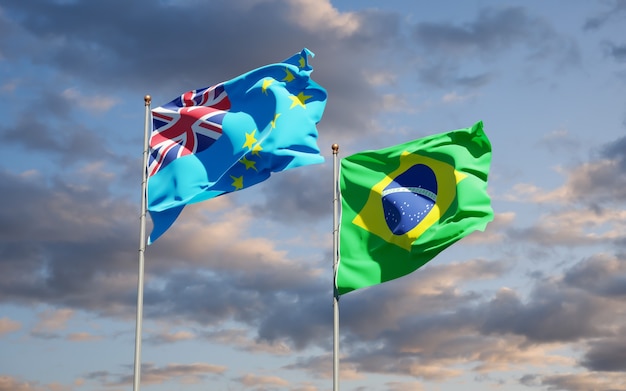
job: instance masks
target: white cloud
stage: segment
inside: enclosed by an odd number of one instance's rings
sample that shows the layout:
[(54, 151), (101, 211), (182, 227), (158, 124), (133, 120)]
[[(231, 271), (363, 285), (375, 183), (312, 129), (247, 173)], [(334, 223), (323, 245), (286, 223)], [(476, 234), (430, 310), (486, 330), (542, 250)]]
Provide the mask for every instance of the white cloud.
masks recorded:
[(0, 336), (6, 334), (16, 331), (21, 329), (22, 326), (20, 322), (18, 322), (6, 317), (2, 317), (4, 318), (0, 318)]
[(62, 96), (69, 101), (85, 109), (94, 113), (102, 113), (109, 110), (118, 103), (118, 99), (99, 95), (92, 95), (94, 96), (85, 95), (75, 88), (68, 88), (62, 92)]
[(345, 37), (350, 35), (357, 31), (360, 27), (360, 22), (354, 13), (342, 13), (332, 6), (328, 0), (317, 1), (313, 2), (306, 0), (290, 0), (294, 6), (291, 10), (291, 17), (307, 30), (314, 32), (319, 31), (319, 26), (323, 26), (327, 29), (332, 29), (340, 36)]
[(75, 333), (70, 333), (67, 337), (66, 339), (70, 341), (77, 342), (81, 342), (92, 341), (101, 340), (103, 336), (94, 335), (90, 333), (86, 332), (77, 332)]
[(39, 321), (38, 322), (33, 329), (33, 331), (38, 332), (43, 332), (56, 331), (65, 329), (68, 321), (74, 317), (74, 310), (67, 308), (62, 309), (54, 310), (45, 310), (38, 314)]
[(286, 380), (277, 376), (260, 375), (250, 374), (251, 373), (243, 375), (239, 380), (242, 384), (248, 387), (256, 387), (260, 385), (281, 386), (288, 386), (290, 383)]
[(454, 103), (458, 103), (463, 102), (476, 96), (476, 94), (460, 95), (456, 92), (454, 91), (444, 95), (441, 100), (442, 102), (447, 104)]

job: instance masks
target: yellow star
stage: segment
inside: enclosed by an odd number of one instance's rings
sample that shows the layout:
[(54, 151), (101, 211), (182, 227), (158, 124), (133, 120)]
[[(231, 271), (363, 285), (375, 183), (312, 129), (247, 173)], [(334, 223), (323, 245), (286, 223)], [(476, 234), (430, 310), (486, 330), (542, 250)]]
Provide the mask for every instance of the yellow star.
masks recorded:
[(306, 66), (306, 62), (304, 57), (301, 56), (299, 62), (299, 68), (304, 68)]
[(261, 147), (260, 143), (254, 146), (252, 150), (252, 155), (260, 156), (259, 152), (264, 149)]
[(243, 187), (243, 176), (237, 177), (235, 177), (231, 175), (231, 177), (233, 180), (232, 186), (236, 187), (235, 188), (235, 190), (241, 190)]
[(294, 80), (295, 78), (294, 76), (288, 68), (287, 67), (285, 68), (286, 76), (281, 80), (283, 81), (290, 82)]
[(245, 165), (246, 169), (247, 170), (251, 168), (255, 170), (256, 171), (258, 171), (256, 167), (255, 166), (256, 162), (254, 161), (249, 160), (244, 156), (239, 162)]
[(292, 101), (292, 103), (290, 107), (290, 109), (294, 108), (296, 105), (300, 105), (301, 107), (306, 108), (305, 102), (313, 96), (304, 95), (304, 94), (305, 93), (301, 92), (296, 96), (292, 95), (289, 97)]
[(253, 144), (257, 142), (257, 139), (254, 137), (256, 130), (255, 128), (251, 133), (247, 133), (245, 134), (246, 140), (243, 146), (241, 147), (245, 148), (252, 149), (253, 145)]
[(276, 127), (276, 122), (277, 118), (281, 115), (280, 113), (276, 113), (273, 120), (271, 122), (271, 127), (274, 128)]
[(269, 78), (263, 80), (262, 91), (263, 93), (267, 94), (267, 89), (274, 81), (273, 79)]

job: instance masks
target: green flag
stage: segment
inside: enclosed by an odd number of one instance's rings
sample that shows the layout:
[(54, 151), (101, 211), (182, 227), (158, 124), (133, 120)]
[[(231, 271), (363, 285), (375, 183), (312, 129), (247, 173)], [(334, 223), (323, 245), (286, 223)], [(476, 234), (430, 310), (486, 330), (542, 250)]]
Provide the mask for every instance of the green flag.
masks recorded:
[(341, 210), (341, 223), (339, 233), (339, 262), (335, 278), (339, 294), (395, 279), (415, 271), (449, 246), (475, 230), (483, 230), (494, 217), (486, 187), (491, 158), (491, 145), (483, 130), (482, 121), (471, 127), (435, 135), (379, 150), (362, 152), (342, 159), (340, 172)]

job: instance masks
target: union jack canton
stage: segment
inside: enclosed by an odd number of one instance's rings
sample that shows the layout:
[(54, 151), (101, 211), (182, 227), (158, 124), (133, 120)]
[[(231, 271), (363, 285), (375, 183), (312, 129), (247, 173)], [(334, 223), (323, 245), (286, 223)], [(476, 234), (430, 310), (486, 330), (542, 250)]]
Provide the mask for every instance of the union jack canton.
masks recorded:
[(184, 156), (201, 152), (210, 147), (222, 134), (222, 120), (232, 105), (222, 83), (203, 89), (189, 91), (168, 103), (152, 110), (153, 120), (153, 128), (149, 142), (150, 150), (148, 175), (153, 176), (176, 159)]

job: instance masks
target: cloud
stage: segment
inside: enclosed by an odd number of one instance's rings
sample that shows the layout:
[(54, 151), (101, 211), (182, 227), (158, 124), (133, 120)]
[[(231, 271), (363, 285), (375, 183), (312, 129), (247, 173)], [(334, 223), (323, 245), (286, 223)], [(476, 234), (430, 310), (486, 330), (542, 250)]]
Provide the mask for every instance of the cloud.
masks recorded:
[[(330, 354), (320, 354), (322, 355), (311, 356), (303, 358), (297, 358), (294, 363), (285, 366), (286, 369), (295, 370), (303, 370), (309, 373), (316, 378), (332, 379), (333, 373), (333, 356)], [(339, 374), (339, 378), (345, 381), (364, 379), (365, 375), (359, 371), (351, 361), (344, 356), (340, 356)]]
[(472, 99), (474, 97), (472, 94), (466, 95), (460, 95), (456, 92), (454, 91), (444, 95), (442, 98), (442, 102), (448, 104), (462, 102), (468, 99)]
[(626, 62), (626, 44), (616, 44), (609, 42), (605, 42), (604, 46), (606, 55), (611, 58), (615, 61), (621, 63)]
[(423, 385), (421, 383), (417, 382), (390, 382), (385, 385), (388, 387), (388, 391), (423, 391), (424, 389)]
[(147, 342), (157, 344), (173, 343), (181, 341), (192, 340), (197, 337), (193, 332), (180, 330), (182, 331), (152, 333), (148, 336), (144, 338)]
[(21, 94), (22, 105), (6, 108), (12, 111), (12, 120), (4, 122), (0, 127), (0, 140), (7, 145), (18, 147), (19, 156), (33, 157), (34, 162), (40, 160), (53, 161), (58, 170), (67, 168), (75, 164), (88, 161), (105, 160), (112, 167), (118, 167), (125, 160), (120, 155), (124, 148), (122, 138), (108, 136), (102, 129), (102, 123), (86, 115), (83, 109), (87, 104), (89, 112), (96, 110), (94, 104), (107, 111), (110, 105), (104, 101), (109, 98), (93, 97), (89, 100), (82, 100), (76, 90), (69, 89), (60, 93), (50, 80), (44, 80), (40, 86), (25, 85), (22, 89), (39, 91), (36, 95)]
[(512, 227), (517, 216), (515, 212), (502, 212), (500, 213), (496, 213), (493, 220), (487, 226), (484, 232), (477, 231), (469, 235), (464, 241), (464, 243), (478, 244), (497, 243), (501, 241), (505, 237), (506, 230)]
[[(312, 264), (296, 262), (269, 240), (251, 236), (247, 230), (253, 216), (244, 207), (236, 212), (231, 209), (211, 213), (210, 217), (200, 214), (187, 216), (163, 240), (149, 248), (144, 313), (147, 318), (166, 319), (179, 318), (204, 324), (218, 324), (230, 319), (259, 327), (259, 338), (275, 346), (284, 338), (302, 348), (325, 333), (330, 314), (321, 297), (329, 292), (330, 286), (323, 283), (319, 269)], [(44, 299), (52, 306), (93, 311), (111, 316), (131, 317), (136, 303), (136, 265), (128, 260), (136, 259), (136, 224), (131, 221), (137, 212), (126, 202), (115, 202), (106, 191), (56, 180), (54, 188), (37, 180), (36, 176), (22, 177), (0, 172), (8, 203), (16, 207), (4, 209), (0, 216), (7, 229), (2, 230), (3, 246), (1, 260), (8, 271), (0, 276), (3, 299), (27, 303), (37, 303)], [(48, 313), (38, 330), (40, 337), (54, 337), (51, 333), (61, 327), (60, 315), (70, 313), (61, 311)], [(296, 301), (301, 301), (302, 310), (299, 315), (290, 310)], [(294, 323), (284, 322), (284, 313), (292, 312)], [(188, 210), (210, 210), (213, 206), (206, 204)], [(272, 349), (260, 345), (255, 349)], [(38, 221), (35, 226), (27, 221)]]
[(44, 389), (35, 383), (22, 381), (14, 377), (5, 375), (0, 375), (0, 391), (43, 391)]
[[(329, 106), (319, 127), (322, 152), (330, 158), (329, 145), (340, 142), (342, 152), (375, 145), (405, 130), (394, 122), (402, 115), (425, 122), (419, 128), (430, 128), (428, 108), (446, 103), (476, 104), (503, 75), (503, 62), (523, 63), (516, 71), (533, 73), (553, 87), (562, 79), (549, 77), (547, 63), (564, 72), (578, 61), (578, 46), (531, 8), (499, 7), (461, 15), (461, 22), (435, 21), (383, 10), (342, 13), (325, 0), (312, 5), (303, 0), (263, 0), (208, 3), (198, 2), (122, 2), (4, 1), (0, 18), (0, 57), (9, 65), (29, 64), (26, 77), (7, 77), (0, 94), (18, 96), (4, 102), (8, 120), (0, 128), (9, 166), (0, 172), (0, 193), (6, 206), (0, 213), (0, 288), (4, 304), (29, 306), (43, 302), (47, 305), (33, 336), (89, 342), (101, 336), (71, 328), (79, 311), (129, 322), (135, 320), (142, 104), (143, 93), (153, 94), (153, 103), (165, 102), (184, 91), (210, 85), (298, 52), (304, 44), (315, 52), (313, 78), (329, 90)], [(624, 321), (615, 315), (625, 312), (623, 255), (611, 253), (624, 241), (625, 138), (620, 138), (598, 149), (592, 160), (559, 167), (564, 184), (548, 188), (536, 182), (514, 187), (514, 196), (493, 197), (500, 211), (485, 233), (472, 235), (438, 260), (399, 280), (346, 295), (341, 299), (342, 379), (363, 379), (370, 373), (396, 375), (407, 382), (387, 382), (388, 390), (427, 388), (421, 381), (437, 382), (475, 374), (477, 382), (574, 390), (622, 388)], [(316, 379), (328, 379), (332, 373), (329, 352), (332, 345), (332, 283), (330, 230), (317, 229), (331, 220), (332, 177), (328, 163), (277, 175), (256, 189), (188, 207), (172, 229), (147, 250), (145, 298), (146, 341), (173, 349), (198, 340), (245, 352), (253, 358), (268, 357), (292, 362), (282, 368), (308, 372)], [(209, 363), (169, 364), (146, 364), (145, 380), (154, 384), (223, 380), (230, 369)], [(315, 385), (246, 370), (229, 377), (267, 389), (315, 390)], [(580, 152), (574, 127), (535, 137), (551, 151)], [(84, 377), (105, 388), (127, 386), (132, 380), (124, 373), (93, 372)], [(0, 390), (38, 390), (69, 386), (34, 383), (0, 376)], [(621, 60), (623, 44), (610, 42), (605, 48), (610, 59)], [(0, 335), (24, 327), (9, 318), (1, 318)], [(504, 202), (530, 200), (514, 212)], [(137, 107), (122, 104), (131, 95), (137, 95)], [(525, 83), (529, 75), (516, 75)]]
[(236, 379), (239, 382), (243, 385), (250, 388), (250, 387), (269, 386), (277, 386), (281, 387), (288, 386), (289, 382), (286, 380), (277, 376), (258, 375), (252, 374), (246, 374)]
[(615, 0), (611, 2), (606, 2), (608, 10), (601, 12), (594, 16), (588, 17), (583, 26), (584, 30), (594, 30), (602, 28), (606, 23), (615, 19), (619, 19), (620, 14), (626, 13), (626, 3), (621, 0)]
[[(544, 342), (558, 342), (575, 341), (583, 337), (598, 337), (606, 334), (608, 330), (596, 321), (601, 318), (608, 318), (606, 308), (597, 300), (584, 293), (571, 289), (565, 289), (550, 283), (538, 284), (533, 290), (531, 302), (524, 304), (521, 300), (512, 290), (501, 290), (495, 298), (484, 308), (485, 312), (481, 329), (485, 334), (506, 334), (510, 333), (526, 337), (529, 341)], [(586, 314), (583, 320), (582, 314)]]
[[(340, 37), (345, 37), (357, 34), (364, 28), (357, 14), (349, 12), (340, 12), (328, 2), (321, 2), (315, 5), (305, 0), (294, 0), (290, 2), (292, 5), (290, 18), (297, 21), (300, 26), (312, 33), (317, 33), (319, 24), (324, 24), (325, 28), (332, 30)], [(269, 3), (269, 1), (260, 0), (259, 3)]]
[(171, 381), (175, 378), (182, 378), (180, 381), (194, 383), (199, 381), (205, 376), (211, 374), (221, 375), (225, 372), (227, 368), (223, 366), (203, 363), (179, 364), (175, 363), (173, 364), (168, 364), (163, 367), (157, 367), (152, 364), (146, 364), (142, 365), (142, 381), (147, 384), (162, 384), (166, 382)]
[[(197, 383), (209, 376), (222, 376), (228, 369), (224, 366), (198, 362), (189, 364), (171, 363), (160, 367), (152, 363), (143, 363), (141, 366), (141, 378), (142, 384), (162, 384), (170, 382), (176, 382), (184, 384), (190, 384)], [(133, 375), (120, 375), (105, 371), (97, 371), (89, 373), (84, 376), (85, 379), (100, 381), (106, 387), (130, 385), (133, 381)]]
[(582, 391), (595, 390), (618, 391), (626, 388), (626, 383), (623, 378), (623, 374), (602, 374), (595, 372), (579, 373), (553, 374), (539, 377), (541, 386), (547, 386), (549, 390), (561, 391)]
[(332, 216), (332, 188), (332, 173), (327, 163), (326, 167), (318, 166), (305, 167), (301, 169), (288, 171), (275, 175), (259, 189), (265, 196), (263, 202), (255, 202), (253, 208), (262, 216), (266, 216), (275, 221), (287, 222), (292, 226), (296, 225), (304, 227), (310, 225), (312, 221), (327, 220)]
[(520, 7), (511, 7), (497, 10), (493, 9), (485, 9), (477, 16), (476, 20), (463, 26), (455, 26), (442, 23), (421, 23), (415, 26), (413, 33), (413, 38), (422, 44), (428, 49), (440, 51), (448, 53), (465, 54), (475, 51), (492, 50), (507, 48), (516, 43), (524, 42), (532, 36), (534, 40), (539, 36), (545, 36), (548, 32), (546, 25), (536, 19), (532, 19), (527, 13), (525, 9)]
[[(351, 134), (368, 130), (367, 118), (358, 114), (362, 109), (372, 113), (379, 111), (376, 96), (364, 73), (370, 66), (360, 68), (355, 73), (354, 64), (367, 64), (375, 49), (398, 37), (399, 18), (394, 14), (372, 11), (357, 13), (340, 13), (326, 1), (317, 4), (313, 7), (304, 1), (234, 1), (212, 4), (194, 3), (193, 13), (185, 4), (135, 2), (130, 6), (117, 0), (105, 6), (80, 2), (47, 2), (38, 0), (32, 3), (9, 2), (3, 5), (7, 13), (13, 14), (21, 27), (11, 31), (13, 35), (26, 35), (33, 44), (18, 55), (32, 59), (35, 66), (54, 71), (98, 89), (100, 97), (108, 97), (114, 93), (144, 91), (151, 94), (155, 104), (168, 101), (181, 92), (215, 84), (266, 64), (279, 61), (300, 50), (303, 42), (316, 53), (314, 78), (323, 86), (332, 86), (334, 103), (327, 108), (323, 121), (332, 124), (335, 131), (343, 130)], [(207, 19), (211, 21), (211, 31), (220, 31), (220, 40), (204, 40), (200, 51), (188, 34), (189, 30), (206, 34)], [(110, 98), (89, 103), (105, 109), (114, 103)], [(306, 26), (318, 26), (323, 20), (324, 29), (310, 29)], [(119, 6), (124, 6), (125, 13), (113, 12)], [(69, 98), (74, 99), (78, 93), (70, 89)], [(237, 15), (237, 24), (231, 23), (232, 15)], [(151, 27), (166, 25), (168, 29), (155, 29)], [(116, 29), (110, 30), (111, 21), (115, 21)]]
[[(13, 205), (1, 212), (3, 227), (0, 237), (3, 241), (1, 257), (5, 272), (0, 277), (0, 286), (4, 294), (3, 299), (36, 304), (43, 299), (49, 304), (67, 308), (91, 309), (105, 303), (104, 308), (114, 308), (119, 301), (132, 305), (131, 287), (137, 284), (132, 265), (126, 260), (134, 258), (136, 244), (133, 232), (132, 216), (137, 214), (129, 204), (111, 198), (104, 188), (91, 188), (51, 178), (52, 186), (34, 176), (18, 176), (0, 171), (2, 192), (7, 205)], [(120, 286), (125, 286), (127, 290), (119, 290)]]
[(523, 7), (503, 7), (499, 8), (482, 8), (474, 20), (459, 26), (445, 22), (421, 22), (412, 27), (411, 38), (424, 52), (420, 66), (420, 80), (427, 85), (447, 88), (451, 85), (450, 81), (454, 81), (454, 85), (472, 88), (485, 84), (495, 76), (490, 71), (474, 75), (463, 75), (462, 63), (461, 59), (475, 59), (482, 62), (496, 61), (502, 52), (521, 47), (525, 49), (525, 60), (530, 64), (548, 57), (557, 58), (561, 71), (566, 67), (580, 63), (578, 48), (569, 39), (559, 36), (545, 20), (534, 16)]
[(626, 178), (620, 166), (620, 162), (616, 160), (601, 160), (590, 163), (586, 163), (570, 171), (566, 185), (567, 195), (571, 200), (578, 201), (589, 200), (588, 203), (593, 204), (597, 204), (609, 201), (619, 201), (626, 200), (626, 182)]
[(251, 338), (249, 334), (251, 330), (242, 328), (243, 329), (221, 329), (214, 331), (209, 331), (202, 333), (202, 337), (209, 341), (233, 347), (245, 351), (255, 353), (263, 352), (278, 356), (288, 355), (293, 353), (292, 349), (287, 344), (282, 341), (269, 342), (258, 338)]
[(10, 80), (1, 85), (0, 87), (0, 91), (7, 93), (13, 93), (16, 89), (18, 87), (19, 81), (17, 80)]
[(70, 341), (77, 342), (85, 342), (101, 340), (104, 337), (85, 332), (78, 332), (74, 333), (69, 333), (66, 339)]
[(38, 323), (34, 326), (33, 330), (41, 332), (56, 331), (64, 330), (66, 328), (67, 322), (74, 317), (74, 310), (67, 308), (62, 309), (54, 310), (45, 310), (38, 314), (39, 319)]
[(110, 110), (117, 102), (116, 98), (97, 95), (91, 96), (83, 94), (75, 88), (68, 88), (61, 93), (61, 96), (79, 107), (84, 108), (95, 113), (102, 113)]
[(2, 317), (4, 318), (0, 318), (0, 336), (14, 332), (20, 330), (22, 326), (20, 322), (15, 321), (7, 317)]
[(545, 246), (584, 246), (594, 244), (610, 244), (623, 237), (624, 218), (626, 218), (626, 210), (611, 211), (607, 208), (599, 210), (576, 208), (570, 208), (553, 212), (543, 215), (531, 227), (524, 229), (511, 229), (508, 236), (521, 240), (527, 240)]
[(564, 282), (570, 286), (577, 287), (595, 295), (606, 298), (619, 299), (626, 296), (626, 265), (623, 261), (623, 259), (603, 253), (599, 253), (589, 258), (585, 259), (575, 265), (566, 272), (564, 276)]
[[(622, 294), (611, 289), (607, 292), (600, 289), (607, 276), (613, 274), (616, 283), (607, 286), (618, 286), (625, 273), (615, 258), (597, 257), (576, 262), (564, 270), (560, 278), (537, 279), (527, 297), (510, 288), (502, 288), (493, 296), (463, 290), (460, 281), (470, 286), (490, 271), (501, 278), (505, 269), (495, 263), (473, 262), (449, 265), (430, 265), (409, 278), (401, 279), (392, 285), (382, 285), (342, 299), (342, 348), (345, 355), (341, 362), (347, 362), (359, 371), (403, 375), (434, 381), (443, 381), (463, 374), (456, 367), (470, 365), (476, 373), (507, 372), (514, 373), (522, 368), (560, 367), (564, 368), (576, 366), (576, 359), (568, 354), (563, 354), (563, 349), (571, 343), (583, 352), (584, 364), (595, 370), (602, 368), (620, 368), (622, 360), (619, 348), (608, 350), (615, 337), (615, 332), (626, 327), (626, 323), (613, 315), (623, 309)], [(598, 375), (597, 384), (605, 384), (608, 375)], [(538, 380), (549, 378), (549, 373), (539, 374)], [(591, 342), (590, 350), (585, 350), (584, 340)], [(378, 341), (373, 345), (362, 341)]]
[(626, 166), (626, 153), (625, 155), (626, 138), (622, 137), (612, 142), (607, 143), (599, 148), (598, 156), (592, 161), (580, 163), (569, 168), (559, 167), (556, 171), (565, 176), (565, 183), (560, 187), (546, 191), (535, 185), (528, 183), (519, 183), (513, 187), (513, 192), (505, 197), (509, 200), (539, 203), (576, 204), (583, 205), (601, 214), (604, 206), (612, 206), (626, 200), (626, 176), (623, 171)]
[(611, 161), (615, 161), (622, 169), (626, 169), (626, 137), (622, 137), (614, 141), (606, 144), (601, 148), (601, 156), (605, 157)]
[(590, 348), (586, 353), (582, 362), (585, 367), (593, 371), (623, 372), (626, 368), (626, 341), (620, 338), (614, 338), (601, 341), (592, 342)]
[(567, 130), (563, 129), (558, 129), (544, 135), (538, 144), (540, 147), (544, 148), (553, 153), (555, 151), (561, 150), (570, 151), (577, 151), (580, 147), (580, 141), (574, 138), (571, 133)]

